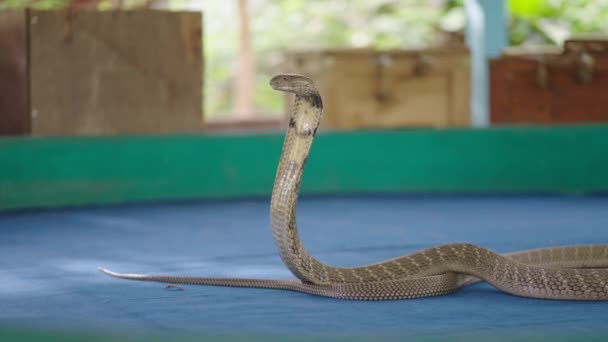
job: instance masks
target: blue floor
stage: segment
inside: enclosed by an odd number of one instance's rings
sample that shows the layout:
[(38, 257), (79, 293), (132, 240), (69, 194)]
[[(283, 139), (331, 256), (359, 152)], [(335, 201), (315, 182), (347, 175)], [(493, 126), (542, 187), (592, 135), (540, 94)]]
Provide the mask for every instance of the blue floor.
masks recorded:
[[(485, 284), (476, 284), (451, 295), (425, 299), (385, 302), (348, 302), (282, 291), (195, 286), (183, 286), (184, 291), (166, 290), (164, 284), (113, 279), (96, 271), (98, 264), (122, 272), (144, 272), (225, 277), (292, 278), (277, 255), (270, 233), (267, 200), (175, 203), (8, 213), (0, 214), (0, 326), (61, 329), (108, 333), (138, 332), (189, 335), (205, 334), (239, 336), (313, 336), (326, 338), (373, 337), (463, 338), (486, 337), (608, 337), (608, 302), (564, 302), (519, 298), (504, 294)], [(570, 244), (608, 243), (608, 197), (546, 197), (455, 196), (451, 197), (347, 197), (305, 198), (300, 202), (298, 217), (304, 243), (321, 260), (338, 266), (354, 266), (393, 257), (433, 245), (454, 242), (472, 242), (501, 252)]]

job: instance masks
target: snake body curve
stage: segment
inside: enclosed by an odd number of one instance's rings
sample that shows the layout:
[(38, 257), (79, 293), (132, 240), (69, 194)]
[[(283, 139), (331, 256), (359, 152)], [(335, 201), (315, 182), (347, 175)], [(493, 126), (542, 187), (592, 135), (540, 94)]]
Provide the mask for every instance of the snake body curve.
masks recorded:
[(457, 243), (438, 246), (382, 262), (353, 268), (339, 268), (322, 263), (309, 253), (300, 240), (296, 220), (296, 208), (301, 179), (309, 152), (322, 116), (323, 108), (322, 100), (312, 80), (300, 75), (284, 74), (273, 77), (270, 83), (274, 89), (295, 94), (295, 99), (278, 167), (271, 199), (270, 216), (273, 237), (278, 248), (279, 254), (285, 264), (299, 280), (272, 280), (229, 278), (185, 277), (164, 275), (118, 273), (99, 267), (100, 271), (115, 277), (126, 279), (203, 285), (264, 288), (289, 290), (333, 298), (359, 300), (386, 300), (425, 297), (450, 293), (467, 284), (482, 280), (509, 294), (527, 297), (568, 300), (608, 300), (608, 245), (585, 245), (547, 248), (518, 252), (502, 255), (482, 247), (465, 243)]

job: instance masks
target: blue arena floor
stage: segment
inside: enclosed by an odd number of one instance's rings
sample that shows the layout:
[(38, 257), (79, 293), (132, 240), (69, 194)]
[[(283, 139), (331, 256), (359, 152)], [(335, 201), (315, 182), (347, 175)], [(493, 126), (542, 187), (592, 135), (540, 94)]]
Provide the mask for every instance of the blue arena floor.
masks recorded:
[[(188, 336), (252, 336), (336, 339), (367, 338), (469, 339), (483, 336), (484, 340), (521, 338), (582, 339), (608, 339), (608, 302), (566, 302), (520, 298), (502, 293), (487, 284), (476, 284), (451, 295), (422, 299), (385, 302), (357, 302), (336, 300), (283, 291), (182, 285), (183, 291), (165, 289), (165, 284), (115, 279), (98, 272), (95, 267), (101, 265), (120, 272), (142, 272), (225, 277), (292, 278), (276, 252), (269, 229), (268, 200), (245, 200), (241, 201), (210, 201), (0, 213), (0, 327), (20, 327), (24, 329), (54, 329), (99, 334), (143, 333)], [(608, 197), (528, 197), (510, 196), (374, 197), (310, 197), (300, 200), (298, 216), (302, 237), (309, 250), (323, 261), (340, 266), (353, 266), (382, 260), (434, 245), (453, 242), (471, 242), (502, 252), (533, 248), (573, 244), (608, 243)]]

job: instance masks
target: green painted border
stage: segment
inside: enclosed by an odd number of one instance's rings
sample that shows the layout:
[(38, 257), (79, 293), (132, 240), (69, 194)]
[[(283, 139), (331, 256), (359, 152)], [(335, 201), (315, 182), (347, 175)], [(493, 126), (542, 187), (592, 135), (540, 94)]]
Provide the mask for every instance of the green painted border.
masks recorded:
[[(608, 125), (590, 126), (546, 127), (509, 127), (478, 130), (473, 129), (417, 130), (354, 132), (329, 132), (318, 134), (303, 181), (303, 194), (411, 192), (450, 193), (526, 192), (561, 193), (608, 193)], [(227, 198), (270, 195), (282, 142), (282, 133), (269, 134), (89, 137), (24, 138), (0, 138), (0, 209), (30, 208), (200, 198)]]

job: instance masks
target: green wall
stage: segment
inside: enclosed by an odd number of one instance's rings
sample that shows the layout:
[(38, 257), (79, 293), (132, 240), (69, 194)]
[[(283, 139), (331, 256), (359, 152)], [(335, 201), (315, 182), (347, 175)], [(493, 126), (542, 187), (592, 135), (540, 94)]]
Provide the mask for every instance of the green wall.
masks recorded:
[[(589, 193), (608, 192), (608, 125), (596, 126), (499, 128), (481, 130), (463, 129), (354, 132), (328, 132), (319, 134), (314, 144), (302, 185), (303, 193), (432, 192), (510, 192)], [(0, 209), (112, 203), (155, 200), (201, 198), (225, 198), (249, 196), (268, 196), (271, 190), (282, 141), (282, 133), (257, 135), (208, 135), (30, 138), (0, 138)]]

